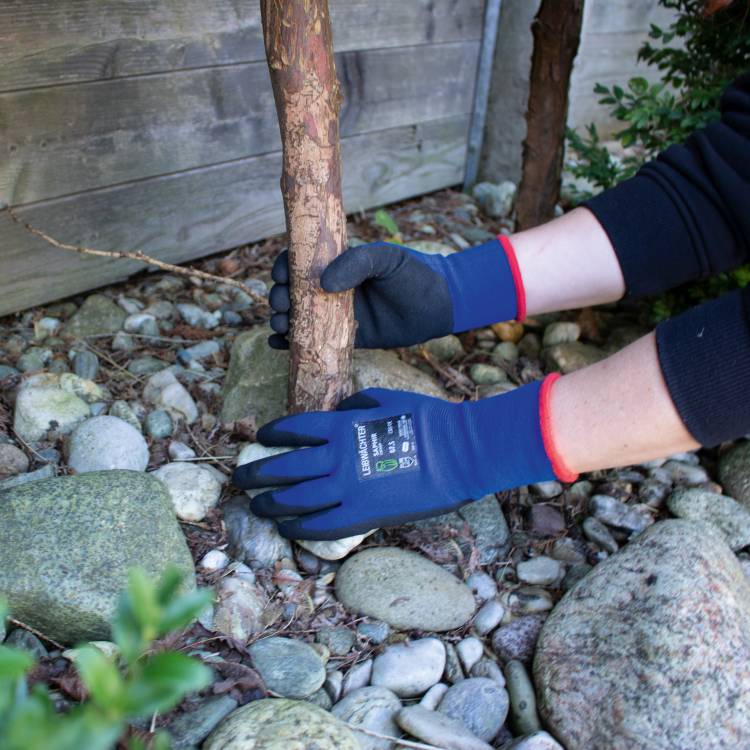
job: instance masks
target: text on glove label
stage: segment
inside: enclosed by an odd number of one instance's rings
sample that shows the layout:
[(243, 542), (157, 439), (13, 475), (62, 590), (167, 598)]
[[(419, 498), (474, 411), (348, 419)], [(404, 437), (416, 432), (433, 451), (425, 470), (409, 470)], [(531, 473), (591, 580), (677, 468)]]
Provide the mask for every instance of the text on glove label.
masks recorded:
[(414, 434), (413, 419), (411, 414), (403, 414), (392, 417), (364, 422), (354, 423), (354, 435), (356, 448), (358, 476), (360, 480), (379, 478), (414, 470), (419, 468), (416, 442)]

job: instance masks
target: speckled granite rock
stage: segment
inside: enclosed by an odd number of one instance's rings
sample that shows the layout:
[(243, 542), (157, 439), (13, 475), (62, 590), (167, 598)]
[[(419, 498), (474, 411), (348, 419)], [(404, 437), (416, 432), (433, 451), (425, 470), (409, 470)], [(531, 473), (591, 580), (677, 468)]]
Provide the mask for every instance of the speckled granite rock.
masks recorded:
[(729, 497), (695, 488), (679, 488), (670, 495), (667, 501), (668, 508), (676, 516), (690, 520), (704, 521), (718, 528), (725, 537), (728, 544), (735, 551), (750, 544), (750, 506), (745, 506)]
[[(375, 686), (369, 686), (354, 690), (333, 706), (332, 711), (334, 716), (352, 725), (393, 737), (398, 737), (401, 733), (395, 722), (395, 716), (402, 706), (398, 697), (388, 689)], [(395, 745), (392, 741), (373, 737), (360, 733), (356, 733), (361, 750), (392, 750)]]
[(723, 487), (725, 492), (746, 507), (750, 509), (750, 441), (743, 441), (721, 457), (718, 468), (719, 480)]
[(460, 627), (472, 617), (475, 607), (473, 593), (464, 583), (431, 561), (413, 552), (395, 548), (374, 548), (358, 553), (344, 562), (336, 577), (336, 597), (347, 609), (374, 617), (401, 629), (418, 629), (440, 632)]
[(323, 685), (326, 675), (324, 664), (317, 652), (307, 643), (289, 638), (273, 636), (256, 641), (248, 649), (253, 667), (258, 671), (267, 687), (276, 693), (288, 698), (304, 698), (310, 696)]
[(127, 571), (134, 566), (140, 566), (153, 575), (159, 575), (169, 563), (174, 563), (188, 575), (189, 585), (194, 585), (193, 563), (183, 535), (176, 521), (168, 494), (160, 482), (139, 472), (123, 471), (106, 471), (32, 482), (0, 493), (0, 592), (8, 598), (10, 609), (14, 616), (50, 636), (65, 643), (108, 638), (109, 620), (114, 610), (118, 594), (127, 585)]
[(706, 524), (682, 520), (667, 520), (654, 525), (610, 559), (599, 564), (562, 599), (544, 624), (533, 663), (540, 712), (546, 724), (568, 750), (605, 747), (615, 750), (642, 750), (645, 736), (650, 747), (669, 750), (699, 747), (703, 750), (729, 750), (750, 745), (750, 586), (737, 560), (717, 530)]
[(202, 750), (361, 750), (354, 735), (343, 723), (324, 710), (307, 702), (284, 699), (264, 699), (247, 704), (233, 711), (214, 731), (202, 746)]
[(90, 409), (87, 403), (74, 394), (52, 385), (22, 387), (18, 392), (14, 410), (14, 431), (24, 440), (31, 442), (41, 439), (49, 429), (53, 427), (62, 434), (68, 434), (81, 422), (90, 416)]

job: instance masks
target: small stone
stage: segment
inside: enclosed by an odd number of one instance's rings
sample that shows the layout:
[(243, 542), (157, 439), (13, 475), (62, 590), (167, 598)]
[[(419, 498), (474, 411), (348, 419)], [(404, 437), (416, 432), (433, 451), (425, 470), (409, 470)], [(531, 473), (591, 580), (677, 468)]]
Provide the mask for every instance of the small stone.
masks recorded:
[(323, 688), (320, 688), (304, 700), (326, 711), (330, 711), (332, 707), (333, 703), (330, 697)]
[(587, 559), (586, 548), (584, 544), (578, 540), (575, 540), (569, 537), (564, 537), (554, 541), (551, 549), (550, 556), (559, 561), (572, 564), (581, 563), (585, 563)]
[(225, 527), (227, 532), (228, 552), (234, 558), (242, 561), (253, 567), (270, 567), (283, 558), (291, 558), (293, 553), (289, 540), (281, 537), (273, 520), (256, 516), (250, 511), (248, 500), (238, 497), (231, 500), (223, 506)]
[(282, 696), (290, 698), (306, 698), (322, 687), (326, 675), (324, 665), (317, 653), (306, 643), (288, 638), (274, 636), (256, 641), (248, 649), (253, 667), (257, 670), (267, 687)]
[(669, 473), (672, 479), (676, 483), (690, 486), (699, 485), (710, 481), (708, 474), (702, 466), (674, 460), (668, 460), (661, 468)]
[(339, 670), (326, 671), (328, 672), (323, 687), (330, 697), (333, 704), (337, 703), (342, 695), (343, 679), (343, 673)]
[(502, 365), (502, 364), (509, 365), (515, 363), (519, 356), (519, 350), (517, 345), (509, 341), (505, 341), (496, 345), (492, 351), (492, 358), (497, 364)]
[(419, 629), (439, 632), (453, 629), (466, 623), (474, 613), (475, 605), (471, 590), (459, 580), (429, 560), (413, 552), (396, 548), (373, 548), (361, 552), (346, 560), (336, 576), (336, 596), (346, 608), (384, 621), (399, 629)]
[(598, 520), (612, 527), (636, 534), (640, 533), (654, 522), (653, 516), (647, 511), (637, 506), (629, 506), (613, 497), (606, 495), (593, 495), (589, 501), (589, 512)]
[(553, 602), (551, 597), (548, 592), (542, 589), (529, 586), (520, 588), (510, 593), (507, 597), (508, 604), (512, 612), (516, 614), (534, 614), (549, 611), (553, 606)]
[(44, 645), (38, 637), (29, 631), (22, 628), (15, 628), (7, 637), (4, 642), (4, 646), (9, 646), (31, 654), (37, 661), (45, 658), (49, 655)]
[(530, 520), (531, 532), (536, 535), (541, 537), (554, 536), (564, 532), (567, 528), (564, 516), (558, 509), (550, 505), (543, 503), (536, 503), (530, 507)]
[(173, 419), (182, 419), (189, 425), (196, 421), (198, 417), (198, 412), (196, 404), (184, 386), (179, 382), (171, 371), (164, 370), (151, 376), (147, 382), (144, 391), (144, 399), (158, 408), (161, 408), (169, 412)]
[(446, 694), (449, 688), (447, 684), (441, 682), (434, 685), (423, 695), (419, 702), (419, 705), (428, 710), (436, 710), (445, 694)]
[(750, 510), (750, 441), (741, 441), (719, 459), (718, 469), (719, 479), (724, 488), (725, 492)]
[(429, 353), (441, 362), (449, 362), (463, 355), (464, 351), (463, 347), (459, 338), (452, 334), (427, 341), (423, 345)]
[(169, 321), (176, 317), (177, 314), (175, 306), (167, 300), (160, 300), (148, 306), (145, 311), (149, 314), (160, 320)]
[(539, 496), (546, 499), (551, 499), (557, 497), (563, 493), (563, 487), (559, 482), (552, 480), (554, 481), (548, 481), (536, 483), (531, 485), (531, 488), (534, 493)]
[(446, 661), (443, 678), (452, 685), (464, 679), (465, 676), (455, 646), (450, 642), (445, 642), (444, 644)]
[(519, 581), (526, 583), (538, 585), (549, 585), (553, 584), (561, 579), (563, 574), (563, 568), (559, 561), (545, 556), (540, 556), (518, 563), (516, 571)]
[(73, 361), (73, 371), (80, 378), (88, 380), (94, 380), (99, 370), (99, 362), (98, 357), (94, 353), (87, 350), (76, 351)]
[(557, 344), (547, 347), (543, 353), (548, 370), (557, 371), (566, 374), (596, 363), (600, 361), (606, 357), (606, 353), (595, 347), (578, 341)]
[(19, 372), (16, 368), (0, 363), (0, 383), (6, 379), (19, 374)]
[(173, 423), (169, 413), (163, 410), (155, 410), (148, 414), (144, 423), (144, 428), (147, 435), (156, 440), (164, 439), (172, 435), (173, 427)]
[(168, 452), (170, 458), (175, 461), (185, 461), (196, 457), (195, 451), (183, 442), (173, 440), (169, 443)]
[(490, 599), (496, 596), (498, 592), (497, 585), (490, 575), (482, 571), (477, 571), (469, 576), (466, 583), (472, 591), (476, 597), (483, 601)]
[(141, 430), (141, 425), (137, 415), (131, 406), (126, 401), (120, 400), (116, 400), (109, 409), (109, 415), (120, 419), (126, 422), (140, 432)]
[(125, 312), (106, 296), (99, 294), (88, 296), (78, 311), (70, 318), (65, 327), (65, 334), (80, 338), (91, 336), (117, 333), (121, 328), (126, 316)]
[(101, 386), (89, 380), (85, 380), (71, 373), (65, 372), (57, 375), (57, 381), (61, 389), (77, 396), (87, 403), (92, 404), (96, 402), (111, 400), (111, 396), (107, 390)]
[(750, 544), (750, 511), (732, 498), (698, 489), (678, 489), (670, 495), (667, 504), (668, 508), (675, 516), (689, 520), (704, 521), (718, 528), (726, 539), (728, 545), (735, 551)]
[(436, 255), (449, 256), (456, 252), (456, 250), (453, 246), (433, 240), (411, 240), (409, 243), (409, 247), (418, 252), (430, 255)]
[(573, 484), (568, 488), (567, 493), (571, 498), (580, 499), (588, 499), (593, 491), (593, 486), (591, 482), (587, 480), (579, 480)]
[(386, 641), (390, 634), (390, 627), (387, 623), (378, 621), (374, 622), (360, 622), (357, 626), (357, 631), (360, 636), (367, 639), (375, 645), (379, 645)]
[(114, 337), (111, 346), (114, 351), (132, 351), (136, 346), (136, 342), (132, 336), (120, 330)]
[(68, 446), (68, 465), (79, 474), (104, 470), (122, 469), (136, 471), (145, 471), (149, 460), (149, 450), (143, 435), (130, 424), (112, 415), (94, 417), (83, 422), (72, 432)]
[(207, 340), (189, 347), (178, 350), (177, 355), (181, 362), (187, 366), (193, 361), (199, 361), (210, 358), (219, 353), (221, 349), (219, 342), (215, 340)]
[(501, 621), (505, 613), (505, 607), (496, 599), (490, 599), (482, 606), (475, 616), (473, 622), (473, 627), (475, 631), (481, 635), (485, 635), (495, 628)]
[[(395, 715), (402, 707), (399, 699), (393, 692), (381, 687), (372, 686), (358, 689), (350, 693), (332, 707), (331, 713), (337, 718), (351, 726), (358, 727), (391, 737), (399, 737), (400, 731), (395, 721)], [(378, 738), (355, 732), (361, 750), (393, 750), (393, 741)]]
[(217, 311), (215, 312), (209, 312), (196, 305), (182, 303), (184, 304), (177, 304), (176, 307), (181, 317), (188, 325), (211, 330), (217, 327), (221, 319), (221, 313)]
[(386, 647), (383, 653), (376, 657), (373, 666), (371, 683), (392, 690), (396, 695), (407, 698), (420, 696), (433, 685), (440, 681), (446, 665), (446, 653), (444, 645), (438, 638), (424, 638), (415, 641)]
[(474, 537), (474, 544), (479, 555), (479, 564), (484, 565), (489, 565), (505, 555), (510, 548), (510, 532), (499, 502), (493, 493), (480, 499), (466, 504), (459, 509), (458, 514), (468, 525)]
[(202, 750), (361, 750), (355, 735), (341, 722), (325, 710), (306, 701), (271, 698), (253, 701), (235, 710), (224, 719), (202, 745)]
[(465, 672), (469, 673), (474, 664), (480, 660), (484, 653), (484, 645), (480, 639), (470, 636), (461, 640), (456, 646), (456, 651), (462, 666)]
[(470, 672), (471, 677), (482, 677), (493, 680), (501, 686), (505, 686), (505, 678), (502, 671), (499, 666), (494, 660), (487, 658), (482, 658), (472, 668)]
[(47, 387), (43, 386), (37, 387), (28, 386), (21, 387), (16, 398), (14, 417), (14, 431), (21, 439), (32, 443), (43, 438), (51, 428), (61, 434), (69, 434), (76, 426), (90, 415), (89, 405), (76, 395), (53, 386)]
[(133, 315), (143, 310), (144, 304), (139, 300), (132, 298), (125, 297), (124, 295), (118, 295), (117, 302), (118, 306), (122, 308), (128, 315)]
[(344, 677), (342, 687), (342, 695), (346, 695), (359, 688), (367, 686), (370, 682), (373, 669), (373, 659), (368, 659), (352, 666), (348, 671)]
[(0, 479), (4, 479), (8, 477), (23, 473), (28, 470), (29, 460), (24, 452), (12, 444), (0, 444)]
[(262, 618), (267, 603), (264, 596), (251, 581), (247, 581), (237, 576), (228, 576), (222, 578), (217, 588), (217, 602), (214, 613), (211, 629), (219, 632), (243, 643), (247, 642), (250, 636), (263, 631), (266, 626)]
[(508, 380), (507, 373), (499, 367), (492, 365), (478, 363), (471, 366), (470, 371), (470, 377), (477, 385), (491, 385), (503, 382)]
[(207, 572), (217, 572), (226, 568), (229, 563), (229, 558), (225, 553), (219, 550), (210, 550), (201, 560), (200, 567)]
[(607, 528), (602, 522), (593, 517), (587, 517), (582, 524), (582, 529), (585, 536), (604, 550), (612, 554), (618, 551), (619, 545)]
[(517, 189), (515, 184), (510, 181), (504, 181), (499, 183), (481, 182), (474, 185), (471, 191), (472, 196), (482, 210), (488, 217), (496, 219), (509, 218), (513, 210)]
[(200, 521), (217, 505), (221, 492), (221, 485), (211, 473), (202, 467), (195, 464), (182, 462), (168, 463), (151, 474), (165, 484), (171, 498), (176, 515), (182, 520), (191, 521)]
[(437, 746), (446, 750), (493, 750), (492, 746), (475, 736), (460, 722), (436, 711), (431, 711), (419, 705), (413, 705), (401, 709), (398, 713), (396, 719), (400, 727), (405, 731), (423, 742)]
[(42, 467), (34, 471), (16, 475), (0, 481), (0, 490), (6, 490), (43, 479), (48, 479), (55, 476), (55, 469), (53, 464), (47, 464)]
[(652, 478), (650, 478), (643, 481), (638, 489), (638, 498), (640, 502), (652, 508), (657, 509), (662, 507), (666, 498), (670, 491), (671, 485), (664, 483)]
[(543, 731), (538, 731), (515, 740), (508, 745), (503, 746), (503, 750), (565, 750), (551, 735)]
[(155, 374), (165, 370), (169, 366), (166, 361), (150, 356), (146, 356), (133, 359), (128, 363), (127, 368), (128, 372), (138, 377)]
[(504, 688), (488, 678), (468, 678), (451, 687), (447, 692), (440, 703), (438, 711), (443, 714), (460, 722), (476, 736), (485, 741), (490, 741), (498, 734), (508, 713), (508, 696)]
[(572, 588), (593, 569), (592, 566), (584, 562), (582, 563), (577, 563), (571, 566), (563, 579), (561, 586), (564, 591), (568, 591)]
[(513, 660), (524, 662), (531, 661), (545, 618), (537, 614), (520, 617), (495, 631), (492, 640), (492, 647), (499, 658), (505, 662)]
[(539, 355), (541, 351), (541, 343), (538, 336), (531, 332), (530, 332), (523, 335), (521, 339), (518, 342), (518, 350), (520, 355), (530, 359), (536, 359)]
[(126, 333), (134, 333), (151, 336), (159, 336), (159, 328), (154, 316), (147, 313), (136, 313), (128, 316), (123, 323), (123, 328)]
[(557, 344), (574, 342), (578, 340), (581, 334), (580, 326), (576, 323), (572, 322), (553, 322), (545, 328), (542, 345), (545, 347), (553, 346)]
[(189, 710), (180, 714), (168, 724), (168, 730), (172, 739), (171, 746), (173, 750), (187, 750), (191, 747), (200, 744), (222, 720), (237, 707), (237, 701), (227, 695), (217, 695), (201, 699), (197, 704), (191, 705)]
[(505, 667), (506, 685), (510, 703), (510, 722), (517, 734), (529, 734), (541, 730), (541, 725), (537, 711), (534, 687), (523, 664), (517, 660), (510, 660)]
[(343, 626), (328, 626), (322, 628), (316, 632), (315, 637), (316, 642), (325, 645), (328, 649), (331, 655), (339, 656), (347, 655), (354, 645), (356, 636), (354, 632), (348, 628)]
[(61, 323), (59, 319), (52, 317), (43, 317), (34, 323), (35, 338), (40, 341), (55, 335), (61, 325)]

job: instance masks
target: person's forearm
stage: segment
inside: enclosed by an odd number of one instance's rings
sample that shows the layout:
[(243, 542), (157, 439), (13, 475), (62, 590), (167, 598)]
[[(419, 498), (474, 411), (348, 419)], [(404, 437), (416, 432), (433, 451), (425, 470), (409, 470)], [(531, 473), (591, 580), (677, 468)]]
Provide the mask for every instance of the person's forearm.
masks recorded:
[(606, 233), (592, 213), (587, 208), (577, 208), (566, 215), (542, 225), (511, 236), (525, 291), (527, 315), (577, 308), (619, 300), (625, 294), (625, 284), (617, 257)]
[(655, 335), (651, 333), (603, 361), (562, 377), (555, 383), (550, 400), (552, 435), (556, 449), (567, 468), (575, 473), (635, 464), (681, 451), (697, 449), (699, 445), (686, 429), (673, 403), (662, 374), (657, 355)]

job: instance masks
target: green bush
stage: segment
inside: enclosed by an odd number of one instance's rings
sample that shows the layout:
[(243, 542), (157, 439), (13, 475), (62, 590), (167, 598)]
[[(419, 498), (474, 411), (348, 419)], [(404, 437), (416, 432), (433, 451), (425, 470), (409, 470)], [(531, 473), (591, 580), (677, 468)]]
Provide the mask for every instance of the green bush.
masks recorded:
[[(119, 658), (109, 658), (95, 646), (88, 644), (74, 650), (74, 664), (89, 697), (66, 713), (56, 712), (47, 687), (39, 683), (28, 689), (27, 676), (34, 664), (32, 655), (0, 644), (0, 750), (107, 750), (114, 747), (123, 735), (129, 722), (171, 709), (188, 693), (204, 688), (210, 682), (210, 672), (205, 666), (181, 653), (153, 650), (154, 640), (186, 626), (197, 617), (210, 601), (210, 591), (195, 591), (182, 595), (178, 594), (183, 576), (176, 570), (169, 570), (158, 583), (151, 581), (141, 569), (130, 573), (128, 589), (121, 595), (112, 625), (113, 638), (119, 652)], [(154, 750), (163, 750), (170, 747), (169, 735), (161, 731), (149, 746)], [(132, 737), (128, 746), (132, 750), (143, 748), (143, 744)], [(4, 602), (0, 607), (0, 618), (4, 619), (6, 614)]]
[[(750, 69), (750, 3), (746, 0), (738, 0), (709, 17), (704, 13), (705, 0), (659, 0), (661, 5), (676, 12), (675, 20), (666, 31), (652, 24), (649, 40), (639, 50), (638, 59), (660, 71), (660, 81), (651, 85), (642, 77), (633, 78), (625, 85), (608, 87), (598, 83), (593, 90), (600, 95), (599, 103), (610, 108), (611, 114), (625, 126), (614, 135), (628, 155), (621, 159), (610, 155), (593, 123), (582, 134), (567, 130), (569, 151), (573, 156), (567, 166), (573, 177), (584, 179), (598, 191), (609, 188), (632, 176), (644, 162), (652, 158), (671, 144), (683, 142), (691, 132), (719, 118), (719, 100), (724, 89), (734, 78)], [(750, 274), (746, 267), (703, 283), (696, 284), (664, 296), (654, 307), (656, 318), (665, 317), (695, 301), (711, 297), (728, 289), (747, 284)], [(592, 192), (571, 187), (569, 193), (576, 203), (589, 198)]]

